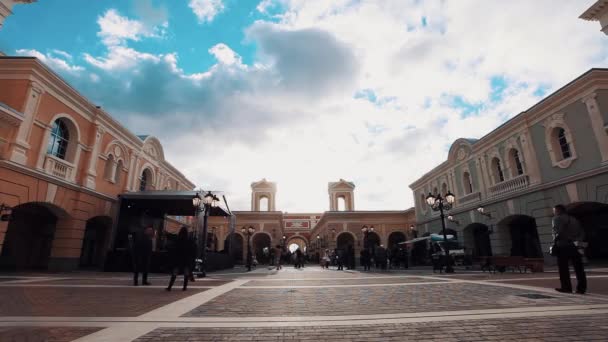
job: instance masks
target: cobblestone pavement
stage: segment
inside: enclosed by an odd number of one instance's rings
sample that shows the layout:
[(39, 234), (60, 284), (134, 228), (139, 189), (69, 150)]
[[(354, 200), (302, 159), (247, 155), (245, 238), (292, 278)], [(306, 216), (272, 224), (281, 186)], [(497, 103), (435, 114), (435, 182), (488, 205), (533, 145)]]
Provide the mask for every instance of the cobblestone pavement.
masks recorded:
[(176, 282), (176, 290), (169, 293), (163, 290), (167, 280), (166, 276), (155, 275), (151, 287), (131, 287), (129, 275), (99, 273), (14, 275), (0, 277), (0, 341), (168, 341), (497, 341), (519, 340), (526, 341), (608, 341), (608, 295), (608, 275), (605, 271), (589, 273), (589, 295), (561, 294), (551, 290), (558, 282), (556, 272), (491, 274), (459, 270), (455, 275), (435, 274), (428, 270), (369, 272), (325, 270), (313, 266), (298, 270), (288, 267), (279, 272), (261, 267), (251, 273), (236, 271), (214, 274), (193, 284), (189, 291), (181, 292), (181, 281)]
[(191, 341), (351, 341), (441, 341), (445, 342), (468, 341), (605, 341), (608, 337), (608, 327), (605, 323), (608, 315), (588, 316), (530, 319), (499, 319), (484, 321), (458, 321), (423, 323), (334, 326), (321, 326), (262, 328), (161, 328), (137, 339), (138, 342), (151, 341), (176, 342)]
[(320, 286), (343, 285), (358, 285), (381, 284), (403, 284), (410, 283), (433, 282), (440, 282), (443, 280), (435, 279), (428, 279), (417, 277), (400, 277), (394, 276), (390, 277), (384, 276), (380, 276), (377, 278), (367, 278), (337, 279), (302, 280), (281, 280), (271, 281), (253, 280), (244, 285), (245, 287), (254, 286)]
[(0, 341), (23, 342), (38, 341), (59, 342), (70, 341), (90, 334), (100, 330), (102, 328), (88, 327), (49, 327), (0, 327)]
[[(184, 316), (298, 316), (333, 315), (374, 314), (451, 310), (486, 309), (537, 306), (588, 304), (596, 303), (597, 299), (583, 297), (567, 296), (556, 293), (541, 299), (530, 299), (517, 296), (531, 293), (538, 294), (534, 291), (495, 286), (464, 283), (440, 283), (415, 286), (359, 287), (337, 288), (325, 288), (237, 289), (216, 298)], [(281, 305), (268, 305), (271, 303), (281, 303)]]
[(0, 322), (3, 316), (74, 316), (79, 317), (102, 316), (137, 316), (203, 290), (199, 289), (191, 290), (187, 292), (175, 291), (168, 293), (157, 288), (122, 288), (118, 289), (101, 287), (93, 288), (42, 287), (4, 287), (0, 288)]

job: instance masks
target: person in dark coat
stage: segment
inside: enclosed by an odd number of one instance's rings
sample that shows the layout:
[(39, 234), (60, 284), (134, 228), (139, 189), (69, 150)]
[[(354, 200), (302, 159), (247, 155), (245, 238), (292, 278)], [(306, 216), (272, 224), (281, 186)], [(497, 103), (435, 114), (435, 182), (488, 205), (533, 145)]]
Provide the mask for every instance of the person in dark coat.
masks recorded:
[(134, 286), (139, 286), (139, 273), (142, 273), (142, 285), (152, 285), (148, 281), (148, 275), (153, 246), (152, 240), (154, 232), (152, 227), (146, 227), (142, 235), (137, 235), (133, 245), (133, 259), (134, 273), (133, 282)]
[(345, 260), (345, 254), (343, 249), (337, 249), (336, 252), (336, 256), (337, 266), (338, 266), (337, 270), (343, 270), (343, 268)]
[(364, 267), (364, 271), (367, 271), (371, 269), (371, 265), (370, 254), (369, 250), (365, 248), (366, 249), (362, 249), (360, 253), (360, 262), (363, 266)]
[(561, 287), (555, 289), (559, 292), (572, 293), (572, 285), (570, 277), (569, 262), (572, 262), (575, 272), (577, 280), (577, 286), (576, 293), (581, 294), (585, 294), (587, 290), (587, 281), (581, 254), (578, 252), (578, 245), (585, 240), (585, 233), (577, 219), (572, 216), (568, 215), (564, 206), (560, 204), (553, 207), (554, 216), (552, 222), (554, 241), (554, 248), (558, 248), (556, 252)]
[(376, 267), (381, 269), (384, 270), (386, 269), (387, 259), (387, 252), (384, 246), (380, 245), (376, 250)]
[(179, 272), (182, 271), (184, 275), (183, 287), (182, 289), (184, 292), (187, 288), (190, 272), (191, 259), (195, 258), (192, 252), (197, 249), (192, 247), (193, 242), (188, 237), (188, 229), (184, 225), (179, 231), (177, 240), (169, 251), (169, 257), (172, 267), (172, 272), (169, 284), (166, 290), (170, 292)]

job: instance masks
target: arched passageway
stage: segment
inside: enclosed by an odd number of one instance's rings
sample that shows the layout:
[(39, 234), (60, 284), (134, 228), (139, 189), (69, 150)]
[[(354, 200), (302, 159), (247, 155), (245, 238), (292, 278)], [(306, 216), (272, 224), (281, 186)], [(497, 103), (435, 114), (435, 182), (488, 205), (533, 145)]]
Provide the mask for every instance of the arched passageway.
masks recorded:
[(487, 256), (492, 256), (492, 250), (490, 238), (490, 231), (487, 225), (480, 223), (472, 223), (467, 226), (463, 229), (464, 237), (464, 241), (465, 247), (472, 250), (472, 257), (477, 258)]
[(608, 204), (596, 202), (576, 202), (570, 204), (566, 207), (569, 214), (577, 218), (585, 232), (585, 238), (589, 245), (585, 250), (585, 254), (590, 261), (599, 260), (604, 260), (608, 259)]
[(269, 263), (269, 254), (271, 246), (271, 239), (269, 235), (264, 233), (256, 233), (252, 238), (252, 248), (253, 254), (257, 259), (259, 263)]
[(51, 252), (54, 237), (58, 220), (68, 216), (62, 209), (49, 204), (32, 202), (16, 206), (12, 210), (12, 216), (8, 226), (2, 251), (2, 261), (1, 266), (4, 268), (20, 270), (21, 269), (47, 269)]
[(542, 258), (543, 256), (535, 218), (527, 215), (511, 215), (502, 219), (497, 225), (500, 232), (503, 246), (503, 252), (505, 251), (512, 256), (522, 256), (528, 258)]
[(399, 243), (406, 241), (406, 235), (402, 232), (394, 232), (389, 235), (388, 242), (388, 246), (389, 250), (391, 250), (395, 247), (399, 248)]
[(375, 251), (376, 247), (380, 246), (381, 242), (380, 236), (377, 233), (373, 232), (369, 232), (367, 236), (367, 241), (363, 241), (367, 243), (367, 246), (363, 246), (373, 251)]
[(339, 255), (342, 255), (344, 264), (348, 268), (355, 268), (355, 249), (354, 251), (355, 241), (354, 237), (351, 233), (343, 232), (337, 236), (336, 243), (336, 247), (338, 251)]
[(307, 243), (305, 239), (301, 237), (291, 237), (287, 242), (288, 250), (292, 253), (299, 249), (300, 250), (304, 253), (308, 252), (307, 251)]
[(108, 240), (111, 232), (112, 220), (110, 217), (104, 216), (97, 216), (90, 219), (86, 222), (85, 232), (82, 244), (80, 259), (80, 267), (86, 268), (93, 267), (102, 267), (105, 256), (106, 248), (109, 242)]

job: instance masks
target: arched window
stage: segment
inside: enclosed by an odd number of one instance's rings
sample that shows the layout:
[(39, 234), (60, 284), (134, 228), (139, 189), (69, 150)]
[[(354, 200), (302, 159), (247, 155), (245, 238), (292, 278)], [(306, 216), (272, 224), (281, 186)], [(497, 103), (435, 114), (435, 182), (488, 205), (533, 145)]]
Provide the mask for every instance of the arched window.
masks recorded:
[(463, 177), (463, 183), (465, 194), (471, 194), (473, 191), (473, 189), (470, 175), (468, 172), (464, 172)]
[(142, 191), (148, 190), (152, 181), (152, 176), (150, 170), (146, 168), (142, 173), (140, 180), (140, 185), (139, 190)]
[(260, 203), (259, 204), (259, 210), (262, 211), (269, 211), (269, 198), (264, 196), (259, 199)]
[(504, 181), (505, 180), (501, 164), (499, 159), (497, 158), (493, 158), (492, 161), (492, 166), (494, 178), (495, 183), (499, 183)]
[(513, 177), (519, 176), (524, 174), (523, 165), (522, 165), (518, 150), (516, 149), (511, 149), (509, 153), (511, 164), (512, 173)]
[(111, 153), (107, 158), (104, 171), (104, 178), (112, 182), (115, 182), (116, 168), (115, 164), (114, 157)]
[(338, 197), (337, 199), (338, 205), (337, 207), (338, 211), (345, 211), (346, 209), (346, 202), (344, 197)]
[(69, 143), (70, 137), (69, 131), (67, 126), (63, 120), (57, 119), (53, 124), (51, 134), (48, 145), (47, 153), (61, 159), (66, 159), (67, 151)]
[(446, 195), (448, 191), (447, 184), (445, 183), (443, 183), (441, 187), (442, 190), (441, 195), (444, 196)]
[(566, 133), (564, 129), (560, 127), (557, 128), (557, 141), (559, 145), (562, 159), (567, 159), (571, 157), (570, 145), (566, 136)]
[(425, 211), (427, 210), (427, 207), (426, 196), (423, 192), (420, 196), (420, 201), (422, 210)]
[(434, 187), (433, 191), (433, 195), (437, 195), (438, 193), (438, 188), (436, 187)]
[(115, 173), (114, 178), (115, 176), (115, 183), (120, 184), (121, 180), (121, 176), (123, 168), (123, 162), (124, 161), (120, 160), (116, 164)]

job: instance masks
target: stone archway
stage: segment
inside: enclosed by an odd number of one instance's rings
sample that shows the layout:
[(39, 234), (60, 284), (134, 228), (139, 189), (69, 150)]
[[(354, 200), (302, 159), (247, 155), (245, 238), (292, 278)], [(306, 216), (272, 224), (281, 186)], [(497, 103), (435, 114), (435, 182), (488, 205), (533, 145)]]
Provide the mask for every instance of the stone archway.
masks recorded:
[(90, 219), (86, 222), (84, 237), (83, 238), (79, 265), (84, 268), (97, 267), (103, 267), (103, 262), (105, 258), (106, 247), (108, 246), (112, 225), (112, 219), (107, 216), (97, 216)]
[(288, 239), (286, 244), (289, 251), (293, 253), (298, 249), (300, 249), (305, 254), (308, 250), (308, 244), (306, 240), (306, 239), (301, 236), (294, 236)]
[(62, 209), (51, 204), (39, 202), (30, 202), (16, 206), (12, 210), (12, 218), (8, 225), (2, 251), (2, 260), (0, 264), (3, 268), (14, 269), (18, 270), (23, 269), (47, 269), (49, 265), (54, 240), (58, 222), (69, 217), (67, 213)]
[(500, 236), (502, 247), (502, 253), (514, 256), (521, 256), (529, 258), (543, 258), (542, 250), (539, 237), (535, 218), (527, 215), (511, 215), (502, 219), (497, 225)]
[(259, 263), (269, 263), (269, 254), (265, 253), (265, 249), (267, 248), (269, 253), (271, 247), (271, 239), (270, 235), (264, 232), (255, 233), (252, 237), (252, 253), (257, 259)]
[(585, 251), (586, 256), (591, 260), (604, 260), (608, 259), (608, 204), (596, 202), (575, 202), (566, 206), (567, 212), (578, 220), (585, 233), (585, 239), (589, 244)]
[(381, 240), (379, 235), (375, 232), (369, 232), (367, 238), (367, 248), (371, 249), (373, 251), (379, 246), (381, 245)]
[(391, 232), (388, 238), (388, 249), (391, 250), (395, 247), (399, 247), (399, 243), (406, 241), (406, 235), (402, 232)]
[(492, 248), (490, 238), (490, 231), (487, 225), (480, 223), (475, 222), (470, 224), (465, 227), (463, 231), (464, 237), (464, 243), (465, 247), (472, 250), (472, 257), (477, 258), (487, 256), (492, 256)]

